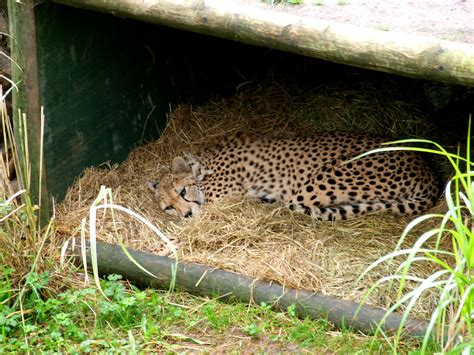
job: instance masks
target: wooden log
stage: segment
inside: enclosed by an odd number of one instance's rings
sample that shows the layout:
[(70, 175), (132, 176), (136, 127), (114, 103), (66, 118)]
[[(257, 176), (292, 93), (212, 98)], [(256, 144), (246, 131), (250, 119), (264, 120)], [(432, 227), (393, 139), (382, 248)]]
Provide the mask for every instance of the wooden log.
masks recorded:
[[(274, 309), (285, 310), (291, 305), (295, 305), (298, 316), (303, 317), (309, 317), (313, 319), (325, 318), (338, 327), (348, 327), (368, 333), (373, 332), (386, 313), (383, 309), (366, 305), (362, 305), (356, 315), (359, 305), (354, 302), (303, 290), (298, 290), (284, 287), (276, 283), (258, 280), (250, 277), (227, 271), (210, 268), (205, 266), (191, 263), (181, 262), (177, 264), (175, 285), (177, 289), (197, 295), (236, 300), (242, 302), (259, 304), (263, 302), (273, 305)], [(172, 278), (172, 269), (176, 264), (174, 259), (127, 249), (136, 261), (156, 277), (151, 276), (140, 269), (126, 256), (120, 246), (97, 242), (97, 261), (100, 275), (118, 274), (136, 285), (164, 289), (168, 289)], [(414, 336), (424, 336), (428, 322), (410, 318), (405, 324), (405, 331)], [(390, 314), (382, 325), (383, 330), (390, 333), (394, 332), (398, 329), (402, 316), (398, 314)], [(80, 267), (83, 259), (80, 246), (69, 247), (73, 257), (73, 262)], [(87, 247), (87, 264), (91, 265), (90, 251)]]
[(274, 11), (271, 7), (265, 8), (249, 5), (237, 0), (163, 0), (157, 1), (117, 0), (53, 0), (59, 3), (136, 19), (144, 21), (211, 35), (237, 41), (281, 50), (344, 64), (411, 77), (427, 79), (450, 83), (474, 86), (474, 46), (466, 43), (453, 42), (429, 37), (377, 30)]

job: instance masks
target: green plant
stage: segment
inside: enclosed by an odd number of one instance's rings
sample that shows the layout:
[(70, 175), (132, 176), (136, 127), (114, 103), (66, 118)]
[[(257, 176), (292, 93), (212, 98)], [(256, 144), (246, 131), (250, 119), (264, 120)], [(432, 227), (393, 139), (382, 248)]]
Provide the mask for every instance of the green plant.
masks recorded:
[[(398, 266), (394, 273), (379, 280), (368, 292), (372, 292), (383, 283), (398, 281), (398, 300), (388, 311), (387, 315), (405, 305), (403, 320), (392, 345), (395, 352), (398, 348), (404, 324), (415, 303), (419, 301), (425, 290), (435, 288), (439, 290), (439, 298), (436, 309), (432, 313), (427, 332), (423, 341), (421, 352), (426, 352), (430, 339), (435, 338), (441, 351), (473, 352), (474, 290), (474, 174), (471, 158), (471, 117), (469, 117), (466, 151), (463, 157), (459, 148), (456, 154), (449, 153), (440, 145), (432, 141), (419, 139), (407, 139), (389, 143), (390, 144), (430, 144), (435, 148), (396, 146), (380, 148), (364, 154), (356, 158), (377, 152), (393, 150), (412, 150), (441, 155), (448, 159), (454, 170), (454, 175), (446, 185), (445, 194), (447, 209), (444, 214), (433, 213), (419, 217), (408, 224), (397, 245), (395, 251), (379, 259), (369, 266), (360, 277), (367, 275), (373, 269), (384, 262), (397, 262)], [(427, 220), (439, 220), (438, 227), (425, 231), (410, 248), (401, 248), (407, 235)], [(432, 263), (433, 273), (424, 280), (411, 272), (412, 266), (421, 262)], [(404, 293), (405, 285), (410, 282), (417, 285), (414, 290)], [(451, 240), (449, 249), (442, 247), (442, 238)], [(398, 262), (400, 256), (404, 257), (402, 261)]]
[(248, 334), (249, 335), (254, 337), (258, 335), (261, 331), (258, 326), (254, 323), (250, 323), (252, 324), (249, 324), (243, 328), (244, 332)]

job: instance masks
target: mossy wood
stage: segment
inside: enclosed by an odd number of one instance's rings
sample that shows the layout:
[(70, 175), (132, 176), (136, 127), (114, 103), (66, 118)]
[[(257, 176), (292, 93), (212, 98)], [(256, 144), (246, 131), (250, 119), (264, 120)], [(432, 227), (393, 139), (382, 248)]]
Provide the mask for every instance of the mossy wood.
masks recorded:
[(131, 0), (54, 0), (59, 3), (100, 11), (150, 22), (261, 46), (273, 48), (340, 63), (407, 76), (474, 86), (474, 45), (443, 40), (435, 38), (376, 30), (274, 11), (270, 9), (257, 7), (240, 1), (226, 0), (165, 0), (150, 2)]
[[(257, 280), (250, 277), (235, 273), (211, 268), (198, 264), (179, 262), (176, 269), (175, 287), (180, 290), (198, 295), (234, 300), (246, 303), (254, 303), (258, 305), (264, 302), (271, 305), (276, 309), (285, 311), (290, 305), (295, 305), (298, 316), (316, 319), (326, 318), (332, 323), (339, 327), (348, 327), (368, 333), (373, 332), (385, 315), (385, 310), (363, 304), (357, 313), (359, 305), (354, 302), (316, 293), (284, 287), (276, 283)], [(100, 275), (118, 274), (137, 285), (162, 289), (169, 289), (176, 263), (174, 259), (141, 252), (128, 249), (128, 253), (155, 278), (141, 270), (129, 259), (120, 246), (106, 243), (97, 242), (97, 261)], [(408, 319), (405, 326), (405, 332), (415, 336), (421, 336), (425, 334), (428, 322), (414, 319)], [(397, 331), (402, 317), (397, 314), (390, 314), (382, 325), (383, 331), (392, 332)], [(73, 261), (78, 266), (82, 266), (83, 259), (80, 245), (72, 246), (70, 251), (73, 255)], [(89, 246), (86, 252), (86, 258), (90, 270), (91, 264), (91, 257)]]

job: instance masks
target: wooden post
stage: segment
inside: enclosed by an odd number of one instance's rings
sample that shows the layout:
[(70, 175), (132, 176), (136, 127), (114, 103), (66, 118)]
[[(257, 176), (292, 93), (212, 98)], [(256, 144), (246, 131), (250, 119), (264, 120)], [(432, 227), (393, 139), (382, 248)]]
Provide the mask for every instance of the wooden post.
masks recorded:
[[(34, 203), (41, 204), (39, 217), (43, 222), (49, 219), (50, 205), (46, 184), (45, 170), (40, 167), (44, 164), (40, 159), (41, 125), (41, 107), (38, 80), (36, 33), (34, 10), (35, 0), (30, 0), (8, 0), (8, 7), (10, 23), (11, 41), (11, 55), (14, 62), (11, 66), (12, 79), (17, 87), (13, 92), (13, 118), (17, 148), (21, 157), (25, 157), (25, 151), (28, 151), (31, 175), (30, 186), (30, 195)], [(22, 124), (22, 114), (26, 115), (28, 147), (24, 146), (24, 142), (19, 135)], [(26, 178), (27, 171), (23, 171), (22, 175)], [(42, 171), (42, 177), (40, 180), (40, 171)], [(25, 184), (25, 180), (20, 183)]]
[(237, 41), (281, 50), (349, 65), (411, 77), (427, 79), (450, 83), (474, 86), (474, 45), (443, 40), (435, 38), (377, 30), (274, 11), (270, 8), (263, 8), (232, 0), (164, 0), (156, 1), (122, 0), (53, 0), (58, 3), (132, 18), (144, 21), (211, 35)]

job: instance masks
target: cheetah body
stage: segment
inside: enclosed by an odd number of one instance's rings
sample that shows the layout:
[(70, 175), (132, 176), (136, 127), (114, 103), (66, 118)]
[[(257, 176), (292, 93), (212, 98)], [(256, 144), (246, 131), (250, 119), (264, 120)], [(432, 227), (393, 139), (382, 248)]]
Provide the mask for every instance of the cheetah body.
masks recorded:
[(148, 184), (156, 195), (161, 208), (170, 214), (180, 217), (188, 217), (197, 214), (205, 203), (230, 194), (246, 194), (266, 202), (284, 202), (293, 210), (305, 213), (322, 220), (345, 220), (379, 210), (389, 210), (400, 215), (413, 215), (428, 209), (434, 204), (438, 191), (434, 178), (426, 163), (416, 152), (408, 151), (378, 152), (350, 162), (355, 156), (381, 146), (383, 139), (349, 134), (324, 134), (319, 136), (290, 139), (234, 137), (221, 147), (207, 151), (197, 157), (189, 155), (186, 159), (179, 157), (174, 159), (171, 173), (159, 184)]

